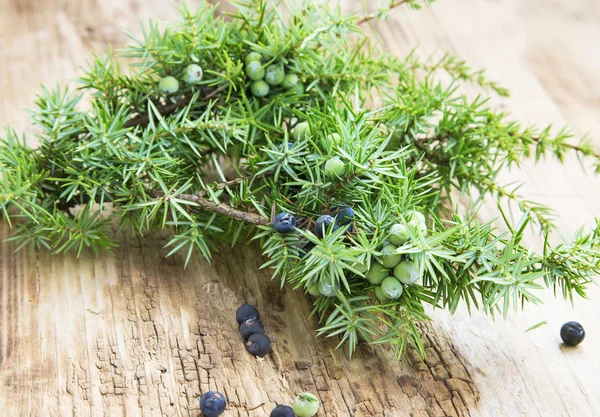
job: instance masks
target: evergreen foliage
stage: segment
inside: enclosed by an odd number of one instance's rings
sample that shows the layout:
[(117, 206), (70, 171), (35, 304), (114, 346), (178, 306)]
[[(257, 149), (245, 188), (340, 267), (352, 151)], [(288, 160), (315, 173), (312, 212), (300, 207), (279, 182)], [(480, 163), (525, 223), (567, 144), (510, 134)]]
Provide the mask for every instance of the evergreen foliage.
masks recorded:
[[(117, 245), (110, 225), (141, 234), (168, 227), (173, 234), (166, 246), (188, 261), (199, 253), (210, 261), (214, 243), (240, 244), (254, 238), (261, 242), (266, 264), (283, 284), (315, 295), (314, 310), (322, 325), (318, 334), (338, 337), (352, 355), (360, 339), (371, 344), (391, 344), (400, 358), (409, 343), (423, 351), (416, 322), (427, 320), (424, 304), (455, 311), (460, 305), (506, 315), (510, 308), (539, 302), (538, 292), (548, 287), (568, 298), (583, 296), (600, 268), (600, 226), (552, 245), (550, 237), (559, 236), (548, 208), (519, 196), (515, 190), (498, 183), (498, 173), (529, 158), (553, 157), (562, 162), (568, 152), (590, 161), (600, 173), (600, 158), (585, 140), (575, 145), (569, 132), (525, 126), (492, 109), (485, 98), (467, 99), (460, 86), (476, 84), (486, 93), (506, 95), (507, 91), (453, 55), (421, 61), (413, 54), (403, 59), (381, 51), (364, 28), (399, 6), (423, 7), (428, 0), (396, 0), (369, 16), (347, 15), (322, 3), (289, 1), (271, 6), (263, 0), (236, 0), (237, 11), (226, 18), (216, 16), (216, 7), (206, 4), (194, 11), (182, 5), (180, 22), (165, 27), (151, 21), (143, 29), (143, 35), (118, 54), (92, 60), (81, 78), (78, 92), (44, 89), (31, 110), (41, 146), (33, 150), (11, 129), (0, 142), (0, 209), (14, 231), (12, 238), (21, 247), (47, 248), (55, 253), (110, 250)], [(413, 261), (420, 275), (419, 283), (404, 286), (400, 297), (392, 300), (365, 276), (381, 255), (391, 229), (400, 244), (389, 257)], [(459, 193), (473, 198), (473, 207), (489, 196), (497, 198), (503, 233), (490, 221), (478, 222), (475, 210), (461, 214), (454, 199)], [(353, 218), (317, 232), (314, 221), (321, 216), (335, 214), (351, 206)], [(546, 237), (542, 253), (535, 253), (521, 244), (526, 227), (532, 226)], [(245, 69), (256, 61), (273, 72), (259, 91)], [(281, 211), (295, 215), (295, 233), (278, 233), (271, 222)], [(523, 214), (514, 221), (505, 208), (507, 201), (517, 202)], [(127, 72), (118, 65), (122, 57), (133, 61)], [(450, 84), (439, 81), (441, 71), (453, 78)], [(92, 97), (89, 106), (80, 103), (84, 93)], [(167, 77), (178, 79), (177, 88), (163, 80)], [(260, 78), (260, 68), (252, 68), (253, 78)]]

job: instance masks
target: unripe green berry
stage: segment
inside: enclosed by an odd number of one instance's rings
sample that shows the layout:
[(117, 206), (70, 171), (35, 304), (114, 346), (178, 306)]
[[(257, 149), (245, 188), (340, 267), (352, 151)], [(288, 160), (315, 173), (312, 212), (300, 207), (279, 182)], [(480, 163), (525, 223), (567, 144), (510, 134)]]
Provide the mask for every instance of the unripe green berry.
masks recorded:
[(340, 144), (342, 139), (338, 132), (334, 132), (336, 133), (332, 133), (327, 136), (327, 141), (330, 143)]
[(293, 136), (296, 141), (303, 140), (306, 136), (310, 134), (310, 128), (308, 122), (302, 122), (300, 123), (299, 123), (293, 128), (292, 133)]
[(298, 81), (294, 88), (293, 88), (296, 94), (300, 95), (304, 94), (305, 90), (305, 88), (304, 84), (300, 81)]
[(401, 259), (402, 259), (402, 255), (395, 252), (397, 248), (395, 245), (390, 244), (386, 244), (382, 250), (382, 256), (381, 260), (383, 265), (387, 268), (393, 268), (400, 263)]
[(310, 295), (315, 296), (317, 296), (316, 297), (321, 295), (321, 293), (319, 290), (319, 285), (317, 284), (315, 284), (311, 286), (308, 291)]
[(260, 81), (254, 81), (251, 85), (251, 90), (252, 94), (256, 97), (264, 97), (268, 94), (270, 90), (270, 86), (264, 81), (262, 80), (258, 80)]
[(177, 92), (179, 88), (179, 83), (176, 78), (175, 78), (171, 76), (167, 76), (162, 78), (159, 82), (159, 90), (164, 93), (173, 94)]
[(245, 58), (245, 64), (248, 65), (249, 63), (254, 61), (261, 62), (263, 57), (262, 56), (260, 53), (256, 52), (250, 52)]
[(389, 299), (383, 292), (381, 286), (377, 286), (374, 291), (375, 293), (376, 298), (381, 302), (383, 303), (389, 301)]
[(299, 79), (297, 75), (293, 73), (289, 73), (284, 76), (284, 78), (282, 84), (283, 87), (287, 89), (291, 89), (295, 87), (298, 83)]
[(319, 401), (317, 397), (312, 394), (308, 393), (303, 393), (298, 396), (295, 400), (293, 407), (294, 414), (298, 417), (312, 417), (316, 415), (318, 411), (319, 407)]
[(390, 233), (388, 239), (392, 243), (396, 245), (401, 245), (405, 243), (409, 238), (409, 234), (407, 228), (402, 224), (394, 224), (390, 229)]
[(420, 275), (417, 265), (413, 262), (405, 260), (399, 263), (394, 269), (394, 276), (402, 283), (408, 285), (414, 284), (419, 279)]
[(332, 283), (328, 283), (322, 282), (318, 284), (318, 289), (321, 295), (328, 297), (332, 297), (336, 296), (337, 292), (340, 288), (340, 284), (338, 282)]
[(397, 279), (393, 277), (385, 278), (381, 284), (381, 290), (383, 295), (391, 299), (398, 299), (402, 295), (403, 291), (403, 287), (401, 283)]
[(274, 64), (267, 67), (264, 78), (266, 82), (273, 86), (280, 85), (284, 81), (285, 75), (283, 68), (279, 65)]
[(250, 61), (246, 66), (246, 73), (249, 78), (254, 81), (258, 81), (263, 79), (265, 76), (265, 69), (259, 61)]
[(382, 283), (382, 281), (390, 275), (390, 269), (386, 268), (380, 263), (376, 261), (372, 263), (372, 264), (366, 276), (367, 280), (374, 285), (378, 285)]
[(405, 214), (405, 216), (408, 221), (417, 220), (417, 221), (425, 223), (426, 221), (425, 216), (420, 212), (415, 210), (411, 210)]
[(416, 219), (413, 220), (409, 221), (407, 225), (409, 229), (410, 229), (414, 232), (412, 233), (418, 233), (423, 236), (427, 236), (427, 227), (425, 223), (420, 221)]
[(203, 72), (201, 67), (196, 64), (189, 64), (185, 69), (182, 77), (183, 81), (189, 84), (194, 84), (200, 82), (203, 76)]
[(357, 262), (352, 265), (352, 268), (363, 274), (367, 272), (369, 268), (366, 262), (365, 263), (361, 262)]
[(338, 178), (344, 176), (345, 172), (345, 166), (339, 157), (336, 156), (329, 159), (326, 163), (324, 169), (326, 175), (332, 178)]

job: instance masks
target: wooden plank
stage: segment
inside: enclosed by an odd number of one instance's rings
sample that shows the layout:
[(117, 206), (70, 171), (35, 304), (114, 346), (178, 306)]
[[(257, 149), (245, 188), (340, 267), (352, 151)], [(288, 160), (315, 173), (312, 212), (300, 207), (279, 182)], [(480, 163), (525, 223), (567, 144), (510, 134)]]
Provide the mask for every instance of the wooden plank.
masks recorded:
[[(162, 260), (164, 239), (126, 237), (117, 256), (52, 256), (45, 251), (13, 253), (14, 245), (2, 244), (0, 251), (0, 415), (61, 416), (65, 415), (198, 416), (198, 395), (208, 389), (222, 389), (235, 405), (227, 415), (264, 416), (275, 402), (288, 402), (302, 389), (318, 393), (325, 402), (326, 415), (389, 416), (461, 415), (484, 416), (600, 416), (600, 361), (594, 351), (599, 339), (599, 291), (592, 291), (591, 301), (577, 301), (577, 311), (547, 295), (548, 305), (496, 322), (477, 314), (470, 318), (463, 310), (453, 317), (444, 312), (434, 312), (436, 324), (427, 328), (428, 357), (424, 363), (411, 356), (405, 363), (390, 365), (387, 351), (363, 352), (350, 363), (332, 342), (313, 339), (314, 321), (305, 319), (311, 307), (303, 295), (280, 289), (264, 272), (256, 272), (260, 261), (254, 248), (222, 252), (211, 265), (197, 259), (185, 272), (179, 260)], [(379, 31), (386, 48), (404, 54), (420, 43), (423, 51), (454, 50), (475, 66), (485, 67), (515, 93), (510, 100), (496, 100), (497, 105), (515, 112), (515, 117), (539, 123), (570, 123), (578, 134), (589, 130), (599, 137), (600, 52), (594, 47), (600, 38), (600, 6), (591, 0), (521, 2), (517, 0), (441, 0), (430, 9), (416, 14), (401, 13)], [(31, 104), (41, 81), (51, 86), (77, 76), (81, 64), (108, 41), (119, 46), (126, 40), (120, 29), (134, 30), (150, 16), (166, 19), (175, 9), (167, 2), (139, 3), (134, 0), (116, 2), (23, 0), (0, 0), (0, 59), (4, 71), (0, 83), (0, 124), (10, 124), (19, 130), (32, 132), (22, 106)], [(598, 180), (581, 174), (574, 160), (563, 166), (553, 163), (525, 164), (522, 171), (505, 174), (508, 181), (519, 177), (530, 182), (524, 193), (558, 208), (561, 226), (572, 232), (583, 222), (590, 225), (600, 206)], [(246, 354), (237, 334), (232, 312), (245, 299), (257, 303), (264, 315), (266, 327), (276, 346), (270, 358), (258, 362)], [(563, 322), (573, 319), (581, 321), (588, 331), (587, 341), (577, 349), (565, 349), (559, 345), (558, 330)], [(526, 328), (545, 318), (549, 324), (534, 332), (524, 333)], [(358, 9), (363, 2), (346, 2), (344, 7)], [(8, 236), (6, 225), (1, 226), (1, 238)], [(492, 215), (493, 206), (484, 209)]]

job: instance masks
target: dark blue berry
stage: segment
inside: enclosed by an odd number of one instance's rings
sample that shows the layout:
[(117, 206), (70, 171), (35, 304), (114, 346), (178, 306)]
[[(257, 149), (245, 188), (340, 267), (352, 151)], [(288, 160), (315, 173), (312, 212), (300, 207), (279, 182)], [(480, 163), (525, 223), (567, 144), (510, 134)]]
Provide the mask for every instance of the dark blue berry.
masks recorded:
[[(290, 142), (292, 141), (288, 142), (287, 143), (287, 148), (288, 150), (292, 148), (294, 146), (294, 142)], [(279, 151), (282, 151), (283, 147), (283, 143), (281, 144), (279, 144), (278, 147)]]
[(209, 391), (202, 396), (200, 400), (200, 408), (202, 412), (204, 417), (217, 417), (223, 413), (226, 407), (226, 400), (224, 395), (218, 392), (213, 391)]
[(274, 409), (273, 409), (270, 415), (270, 417), (295, 417), (295, 414), (292, 407), (284, 405), (279, 405)]
[(247, 341), (249, 337), (256, 333), (260, 333), (264, 334), (264, 329), (262, 324), (260, 320), (254, 319), (250, 319), (243, 322), (240, 326), (239, 331), (244, 340)]
[(566, 323), (561, 327), (560, 334), (561, 338), (566, 345), (572, 346), (576, 346), (584, 340), (585, 336), (585, 331), (582, 325), (577, 322), (572, 321)]
[(355, 214), (352, 208), (350, 207), (345, 207), (338, 212), (335, 217), (337, 223), (345, 226), (351, 224)]
[(282, 233), (289, 233), (293, 232), (296, 225), (296, 219), (294, 215), (284, 212), (278, 214), (273, 222), (273, 224), (277, 232)]
[(319, 217), (316, 221), (315, 228), (315, 233), (318, 237), (322, 237), (326, 234), (329, 229), (330, 225), (333, 224), (331, 231), (336, 231), (339, 227), (335, 220), (332, 216), (328, 215), (324, 215)]
[(248, 341), (246, 343), (246, 350), (253, 355), (259, 357), (264, 357), (270, 352), (271, 348), (271, 342), (269, 338), (264, 334), (256, 333), (249, 337)]
[(260, 315), (257, 309), (253, 306), (249, 304), (243, 304), (237, 309), (236, 314), (236, 319), (237, 323), (241, 325), (241, 324), (247, 320), (253, 319), (260, 320)]

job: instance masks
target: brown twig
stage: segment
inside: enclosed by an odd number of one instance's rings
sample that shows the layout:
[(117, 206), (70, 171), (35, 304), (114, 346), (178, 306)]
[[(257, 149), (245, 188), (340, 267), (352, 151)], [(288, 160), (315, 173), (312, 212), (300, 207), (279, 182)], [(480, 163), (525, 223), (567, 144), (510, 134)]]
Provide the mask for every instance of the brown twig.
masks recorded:
[[(377, 14), (369, 14), (371, 15), (366, 15), (360, 18), (359, 19), (356, 24), (359, 25), (366, 23), (379, 17), (379, 15)], [(388, 8), (387, 11), (389, 11), (402, 5), (409, 2), (411, 0), (398, 0), (391, 3)]]
[[(182, 100), (157, 107), (160, 114), (164, 116), (173, 113), (177, 109), (181, 107), (185, 107), (190, 102), (190, 98), (183, 98)], [(147, 125), (149, 122), (149, 112), (144, 112), (130, 119), (123, 125), (125, 128), (137, 126), (142, 125)]]

